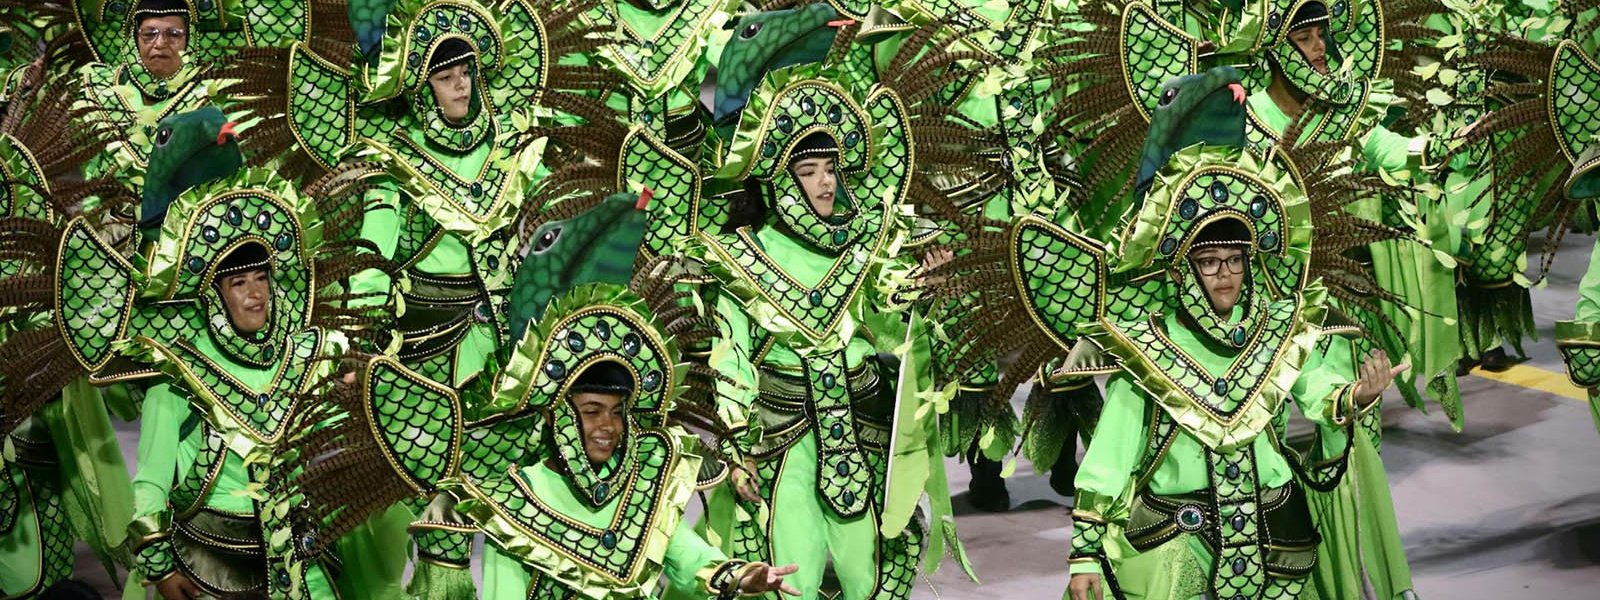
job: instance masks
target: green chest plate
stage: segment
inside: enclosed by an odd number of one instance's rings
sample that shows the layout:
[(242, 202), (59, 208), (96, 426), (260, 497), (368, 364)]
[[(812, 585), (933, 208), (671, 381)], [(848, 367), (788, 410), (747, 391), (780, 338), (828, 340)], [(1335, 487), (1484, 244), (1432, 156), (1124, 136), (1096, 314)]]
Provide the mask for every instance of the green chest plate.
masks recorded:
[[(1261, 325), (1248, 335), (1248, 340), (1221, 375), (1213, 375), (1184, 349), (1178, 345), (1151, 319), (1120, 328), (1120, 336), (1126, 343), (1124, 349), (1137, 353), (1139, 363), (1153, 367), (1148, 373), (1135, 373), (1141, 379), (1152, 379), (1177, 392), (1183, 404), (1195, 409), (1207, 419), (1228, 428), (1236, 425), (1244, 412), (1258, 402), (1282, 400), (1275, 397), (1270, 399), (1262, 393), (1269, 380), (1268, 376), (1292, 341), (1291, 333), (1299, 313), (1294, 303), (1281, 302), (1268, 305)], [(1187, 420), (1174, 413), (1173, 417), (1182, 423)], [(1276, 406), (1268, 406), (1267, 411), (1276, 412)], [(1171, 413), (1174, 407), (1162, 403)]]
[(826, 275), (814, 286), (804, 285), (782, 267), (779, 259), (768, 254), (756, 241), (747, 227), (729, 235), (704, 236), (712, 250), (720, 256), (722, 263), (731, 267), (732, 275), (749, 283), (759, 297), (753, 300), (772, 306), (779, 315), (790, 322), (796, 332), (813, 342), (818, 342), (836, 333), (868, 279), (877, 249), (881, 246), (884, 227), (880, 220), (874, 220), (862, 241), (846, 247), (839, 255)]
[(303, 389), (312, 371), (309, 367), (323, 341), (324, 333), (314, 329), (291, 336), (287, 343), (288, 351), (265, 390), (256, 391), (231, 375), (226, 367), (217, 363), (197, 350), (188, 341), (180, 341), (168, 347), (169, 356), (178, 372), (190, 387), (190, 396), (193, 401), (224, 412), (239, 425), (239, 429), (258, 443), (272, 444), (280, 439), (295, 405), (296, 394)]
[(509, 523), (516, 541), (497, 540), (508, 551), (517, 552), (516, 545), (526, 548), (529, 544), (542, 547), (618, 583), (635, 581), (642, 575), (654, 577), (642, 571), (649, 562), (645, 551), (652, 546), (648, 537), (659, 531), (670, 531), (671, 527), (657, 527), (657, 519), (678, 517), (680, 508), (667, 505), (666, 483), (680, 459), (679, 449), (666, 435), (654, 430), (638, 433), (632, 453), (638, 457), (632, 470), (624, 476), (616, 501), (620, 503), (613, 520), (604, 527), (594, 527), (553, 510), (538, 498), (519, 470), (513, 470), (508, 476), (467, 483), (469, 495), (493, 507), (493, 511)]
[[(518, 136), (507, 133), (511, 130), (498, 119), (491, 122), (485, 143), (496, 146), (476, 172), (461, 173), (454, 170), (427, 148), (403, 133), (403, 128), (390, 128), (391, 134), (367, 139), (373, 146), (393, 160), (405, 166), (406, 176), (400, 183), (414, 195), (424, 195), (428, 197), (419, 203), (435, 221), (452, 231), (470, 231), (483, 228), (492, 229), (514, 208), (517, 200), (508, 193), (516, 173), (500, 155), (516, 146)], [(522, 150), (524, 154), (538, 151), (533, 147)]]
[(587, 18), (596, 25), (614, 29), (620, 39), (601, 51), (607, 53), (618, 67), (641, 89), (653, 89), (661, 85), (670, 85), (678, 82), (664, 80), (668, 74), (681, 71), (677, 68), (684, 62), (697, 60), (696, 52), (701, 50), (699, 41), (722, 3), (718, 0), (680, 0), (670, 17), (654, 32), (642, 31), (622, 16), (616, 7), (617, 0), (602, 0), (588, 13)]

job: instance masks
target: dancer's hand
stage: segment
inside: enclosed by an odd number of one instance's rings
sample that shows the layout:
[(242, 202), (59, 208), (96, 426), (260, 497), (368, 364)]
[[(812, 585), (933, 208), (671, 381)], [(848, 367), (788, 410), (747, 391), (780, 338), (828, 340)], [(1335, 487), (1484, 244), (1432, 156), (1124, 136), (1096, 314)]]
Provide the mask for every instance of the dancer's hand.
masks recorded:
[(1359, 368), (1359, 379), (1354, 390), (1355, 398), (1360, 408), (1365, 408), (1369, 406), (1379, 398), (1382, 392), (1390, 386), (1396, 376), (1410, 369), (1410, 364), (1404, 364), (1392, 366), (1386, 353), (1381, 350), (1374, 350)]
[(190, 600), (202, 595), (203, 591), (180, 571), (173, 574), (156, 584), (157, 590), (161, 596), (167, 600)]
[(1069, 587), (1070, 600), (1103, 600), (1103, 595), (1101, 584), (1101, 575), (1096, 573), (1079, 573), (1071, 576)]
[(777, 591), (793, 596), (799, 596), (801, 591), (784, 582), (784, 576), (795, 573), (798, 569), (796, 563), (781, 567), (773, 567), (764, 563), (753, 563), (759, 566), (748, 572), (740, 582), (739, 587), (742, 594), (756, 594)]
[(754, 482), (755, 465), (753, 461), (746, 459), (743, 468), (733, 467), (732, 477), (735, 490), (740, 497), (749, 502), (759, 504), (762, 500)]

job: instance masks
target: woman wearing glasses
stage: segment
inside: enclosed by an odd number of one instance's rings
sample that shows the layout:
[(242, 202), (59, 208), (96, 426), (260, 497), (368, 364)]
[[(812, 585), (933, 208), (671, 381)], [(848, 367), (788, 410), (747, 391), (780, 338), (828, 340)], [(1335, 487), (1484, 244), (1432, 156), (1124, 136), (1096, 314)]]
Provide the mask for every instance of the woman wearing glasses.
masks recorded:
[(209, 103), (205, 87), (186, 64), (191, 36), (189, 25), (194, 10), (186, 0), (141, 0), (128, 16), (125, 32), (132, 37), (132, 52), (117, 56), (100, 55), (103, 61), (84, 66), (81, 70), (84, 99), (88, 104), (103, 109), (92, 116), (113, 122), (124, 135), (87, 167), (90, 175), (127, 169), (143, 172), (153, 145), (154, 124), (168, 116), (197, 109)]
[(1194, 233), (1176, 247), (1166, 270), (1176, 293), (1167, 315), (1153, 314), (1149, 322), (1101, 325), (1111, 335), (1089, 334), (1103, 352), (1121, 358), (1105, 389), (1105, 406), (1078, 474), (1069, 599), (1096, 600), (1113, 596), (1106, 586), (1136, 598), (1179, 600), (1201, 597), (1288, 600), (1299, 596), (1317, 559), (1318, 532), (1308, 512), (1304, 492), (1276, 435), (1249, 433), (1249, 422), (1286, 420), (1290, 400), (1319, 428), (1319, 449), (1311, 464), (1342, 461), (1346, 423), (1371, 407), (1405, 365), (1393, 366), (1380, 350), (1360, 365), (1355, 382), (1340, 376), (1354, 365), (1326, 364), (1322, 355), (1294, 351), (1299, 311), (1286, 309), (1293, 301), (1268, 298), (1251, 259), (1256, 237), (1237, 211), (1195, 215)]

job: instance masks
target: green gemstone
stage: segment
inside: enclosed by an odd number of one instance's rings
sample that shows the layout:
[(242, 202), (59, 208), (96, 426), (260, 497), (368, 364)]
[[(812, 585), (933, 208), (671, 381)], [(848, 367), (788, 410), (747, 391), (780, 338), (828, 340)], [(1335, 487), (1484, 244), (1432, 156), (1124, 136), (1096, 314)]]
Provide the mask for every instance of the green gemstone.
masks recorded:
[(842, 245), (848, 240), (848, 235), (847, 231), (841, 229), (833, 232), (832, 237), (834, 243)]
[(822, 294), (819, 290), (813, 290), (808, 296), (810, 304), (814, 307), (821, 306), (823, 297)]

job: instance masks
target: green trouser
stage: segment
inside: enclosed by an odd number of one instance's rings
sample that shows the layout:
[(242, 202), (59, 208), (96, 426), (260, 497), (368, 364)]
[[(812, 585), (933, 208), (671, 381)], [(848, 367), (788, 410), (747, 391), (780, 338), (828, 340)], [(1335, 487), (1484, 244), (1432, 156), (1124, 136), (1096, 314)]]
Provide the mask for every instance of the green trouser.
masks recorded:
[(770, 532), (773, 559), (777, 565), (797, 564), (801, 569), (785, 579), (801, 591), (800, 600), (811, 600), (817, 597), (829, 556), (846, 600), (870, 599), (878, 585), (877, 552), (878, 548), (877, 517), (874, 510), (852, 519), (843, 519), (826, 506), (818, 492), (817, 449), (816, 435), (806, 435), (784, 452), (769, 460), (782, 461), (771, 506)]

